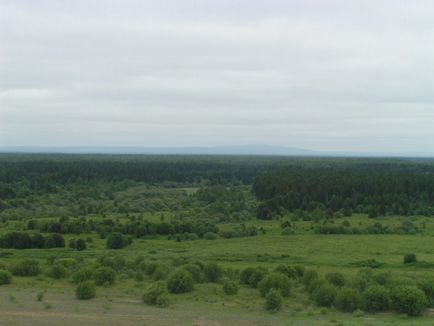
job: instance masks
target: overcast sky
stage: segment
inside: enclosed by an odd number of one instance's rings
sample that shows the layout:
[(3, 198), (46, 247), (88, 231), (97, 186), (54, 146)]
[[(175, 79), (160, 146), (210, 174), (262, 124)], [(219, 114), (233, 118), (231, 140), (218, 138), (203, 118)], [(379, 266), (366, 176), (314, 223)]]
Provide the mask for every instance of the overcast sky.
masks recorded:
[(196, 0), (136, 0), (51, 0), (0, 0), (0, 146), (188, 146), (266, 144), (331, 151), (434, 152), (434, 1), (304, 0)]

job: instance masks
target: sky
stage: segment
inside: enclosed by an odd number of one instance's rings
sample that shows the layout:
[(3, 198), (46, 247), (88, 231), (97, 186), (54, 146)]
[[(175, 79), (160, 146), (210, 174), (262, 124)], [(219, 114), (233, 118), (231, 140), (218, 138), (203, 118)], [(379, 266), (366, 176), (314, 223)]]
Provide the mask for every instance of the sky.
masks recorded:
[(196, 0), (116, 0), (0, 0), (0, 146), (151, 146), (160, 147), (265, 144), (323, 151), (382, 152), (434, 152), (434, 2), (426, 0), (340, 0)]

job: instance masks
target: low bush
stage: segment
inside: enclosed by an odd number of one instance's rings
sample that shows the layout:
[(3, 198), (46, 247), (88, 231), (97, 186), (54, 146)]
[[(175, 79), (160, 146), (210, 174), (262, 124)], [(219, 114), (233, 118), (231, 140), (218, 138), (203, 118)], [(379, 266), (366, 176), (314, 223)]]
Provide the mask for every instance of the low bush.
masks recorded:
[(306, 288), (309, 288), (310, 284), (314, 281), (318, 279), (318, 272), (315, 270), (311, 269), (305, 271), (302, 280), (302, 282)]
[(390, 292), (384, 287), (379, 285), (375, 285), (367, 288), (362, 296), (362, 305), (363, 309), (369, 312), (373, 312), (384, 311), (388, 310), (390, 306)]
[(405, 313), (411, 316), (418, 316), (424, 311), (427, 306), (427, 298), (424, 292), (418, 288), (414, 286), (402, 286), (393, 290), (392, 297), (392, 305), (395, 310), (401, 313)]
[(202, 281), (201, 272), (201, 268), (195, 263), (190, 263), (183, 266), (181, 267), (184, 269), (188, 271), (192, 276), (195, 282), (200, 282)]
[(168, 290), (172, 293), (183, 293), (192, 291), (194, 287), (194, 281), (192, 275), (187, 271), (183, 269), (178, 269), (180, 270), (177, 270), (170, 276), (168, 280), (167, 285)]
[(266, 310), (271, 311), (276, 311), (280, 310), (282, 305), (283, 299), (280, 291), (276, 289), (272, 289), (266, 294), (265, 299), (266, 299), (265, 306)]
[(67, 270), (63, 265), (59, 264), (56, 264), (52, 266), (49, 272), (49, 276), (53, 278), (58, 279), (65, 278), (67, 275)]
[(333, 285), (337, 286), (338, 287), (343, 287), (345, 284), (345, 279), (344, 275), (338, 272), (330, 272), (325, 275), (325, 279)]
[(404, 265), (405, 264), (415, 263), (417, 260), (416, 255), (413, 253), (409, 253), (411, 254), (406, 254), (403, 258)]
[(167, 265), (163, 264), (158, 264), (158, 265), (155, 269), (152, 275), (152, 279), (155, 281), (166, 279), (170, 272), (170, 268)]
[(203, 274), (204, 272), (205, 279), (209, 282), (216, 282), (222, 277), (223, 273), (223, 269), (216, 263), (209, 263), (204, 266)]
[(93, 269), (89, 268), (90, 267), (86, 267), (79, 270), (72, 275), (72, 279), (73, 283), (77, 284), (83, 282), (88, 281), (93, 279), (93, 273), (94, 273)]
[(18, 276), (36, 276), (40, 273), (40, 269), (38, 261), (30, 259), (26, 259), (18, 262), (12, 265), (11, 270), (12, 274)]
[(238, 292), (238, 287), (236, 283), (230, 280), (226, 279), (225, 279), (222, 284), (222, 288), (224, 293), (227, 295), (236, 295)]
[(335, 306), (339, 309), (345, 312), (353, 312), (359, 307), (361, 298), (360, 299), (360, 294), (356, 289), (350, 288), (343, 288), (337, 293), (335, 301)]
[(337, 288), (333, 285), (329, 283), (324, 283), (316, 288), (313, 292), (312, 296), (315, 301), (317, 305), (321, 306), (328, 307), (332, 306), (334, 304), (337, 293)]
[(267, 275), (260, 283), (259, 281), (258, 287), (262, 296), (265, 297), (271, 289), (275, 289), (279, 290), (282, 296), (285, 297), (289, 296), (292, 286), (292, 282), (287, 276), (280, 273), (274, 273)]
[(156, 305), (162, 307), (167, 307), (169, 304), (169, 297), (167, 288), (165, 283), (163, 282), (156, 282), (148, 287), (143, 296), (143, 300), (145, 304), (152, 305)]
[(95, 289), (95, 285), (94, 283), (90, 281), (86, 281), (86, 282), (79, 283), (76, 288), (76, 298), (80, 300), (86, 300), (94, 298), (96, 293)]
[(99, 286), (104, 285), (111, 285), (115, 283), (115, 272), (112, 268), (106, 267), (98, 267), (93, 274), (94, 280), (95, 280), (95, 284)]
[(12, 274), (8, 271), (4, 270), (0, 270), (0, 285), (10, 284), (12, 280)]
[(250, 267), (243, 269), (240, 275), (240, 282), (243, 284), (249, 285), (251, 287), (255, 288), (257, 287), (259, 282), (268, 274), (268, 272), (265, 268), (261, 267)]

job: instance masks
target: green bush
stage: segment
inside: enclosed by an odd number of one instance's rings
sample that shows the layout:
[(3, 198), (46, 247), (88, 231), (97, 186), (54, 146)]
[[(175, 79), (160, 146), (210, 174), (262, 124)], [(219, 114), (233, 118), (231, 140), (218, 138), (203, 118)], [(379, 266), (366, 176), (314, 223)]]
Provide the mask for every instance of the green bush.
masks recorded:
[(200, 282), (202, 281), (201, 272), (201, 268), (195, 263), (190, 263), (183, 266), (181, 267), (184, 269), (188, 271), (192, 276), (195, 282)]
[(345, 278), (342, 273), (336, 272), (330, 272), (325, 275), (325, 279), (333, 285), (337, 286), (338, 287), (343, 287), (345, 284)]
[(72, 281), (76, 284), (83, 282), (88, 281), (93, 279), (93, 269), (89, 268), (90, 267), (86, 267), (79, 270), (72, 275)]
[(0, 285), (10, 284), (12, 280), (12, 274), (8, 271), (4, 270), (0, 270)]
[(104, 285), (111, 285), (115, 283), (115, 272), (112, 268), (106, 267), (100, 267), (95, 270), (95, 271), (93, 275), (95, 282), (95, 284), (99, 286)]
[(404, 264), (415, 263), (417, 261), (416, 256), (414, 253), (409, 253), (411, 254), (406, 254), (403, 258), (403, 260)]
[(36, 276), (40, 273), (40, 269), (38, 261), (30, 259), (26, 259), (18, 262), (12, 265), (11, 270), (12, 274), (18, 276)]
[(265, 268), (261, 267), (248, 267), (243, 270), (240, 275), (240, 283), (245, 284), (255, 288), (257, 287), (259, 282), (268, 274), (268, 272)]
[(266, 310), (271, 311), (276, 311), (280, 310), (282, 305), (283, 299), (280, 291), (276, 289), (270, 289), (270, 291), (266, 294), (265, 299), (266, 299), (265, 306)]
[(76, 298), (80, 300), (87, 300), (95, 297), (95, 285), (94, 283), (90, 281), (86, 281), (86, 282), (79, 283), (76, 288)]
[(318, 279), (318, 273), (316, 270), (310, 269), (311, 270), (306, 270), (303, 276), (302, 281), (302, 282), (306, 288), (309, 288), (310, 285), (313, 281)]
[(152, 275), (152, 279), (156, 281), (157, 281), (165, 279), (170, 272), (170, 268), (167, 265), (163, 264), (159, 264), (155, 269)]
[(279, 290), (282, 296), (285, 297), (289, 296), (292, 286), (292, 282), (287, 276), (280, 273), (271, 273), (264, 278), (260, 283), (259, 281), (258, 287), (262, 296), (265, 297), (271, 289), (275, 289)]
[(146, 291), (143, 296), (143, 300), (146, 304), (151, 305), (156, 305), (162, 307), (167, 307), (169, 304), (169, 297), (166, 285), (164, 282), (156, 282), (148, 287)]
[(106, 241), (106, 247), (109, 249), (119, 249), (123, 248), (128, 245), (128, 242), (126, 238), (122, 233), (118, 232), (115, 232), (108, 235)]
[(203, 269), (204, 275), (205, 277), (208, 282), (217, 282), (221, 277), (223, 273), (223, 271), (221, 267), (216, 263), (209, 263), (204, 266), (204, 271)]
[(394, 309), (401, 313), (405, 313), (411, 316), (418, 316), (424, 311), (427, 306), (427, 300), (426, 296), (424, 292), (418, 288), (414, 286), (402, 286), (393, 290), (392, 297), (392, 304)]
[(87, 247), (86, 241), (85, 240), (80, 238), (75, 241), (75, 249), (79, 251), (82, 251), (86, 249)]
[(427, 299), (428, 305), (428, 306), (432, 306), (434, 302), (434, 280), (431, 278), (427, 278), (429, 279), (424, 278), (424, 279), (418, 281), (418, 288), (420, 288), (425, 294)]
[(362, 296), (362, 305), (363, 309), (369, 312), (373, 312), (384, 311), (388, 310), (390, 306), (390, 294), (388, 290), (384, 287), (379, 285), (375, 285), (367, 288)]
[(361, 298), (359, 293), (356, 289), (350, 288), (343, 288), (337, 293), (336, 297), (335, 304), (337, 308), (345, 312), (353, 312), (359, 307)]
[(167, 285), (168, 290), (172, 293), (183, 293), (192, 291), (194, 286), (194, 281), (192, 275), (187, 271), (183, 269), (178, 269), (180, 270), (177, 270), (170, 276), (168, 280)]
[(67, 270), (63, 265), (59, 264), (56, 264), (52, 266), (49, 272), (49, 276), (53, 278), (58, 279), (65, 278), (67, 275)]
[(227, 280), (224, 280), (222, 284), (222, 288), (225, 294), (228, 295), (236, 295), (238, 292), (238, 287), (236, 283), (230, 280), (226, 279)]
[(315, 301), (317, 305), (322, 306), (329, 307), (333, 305), (334, 304), (337, 293), (337, 288), (333, 285), (329, 283), (324, 283), (316, 288), (313, 292), (312, 296)]

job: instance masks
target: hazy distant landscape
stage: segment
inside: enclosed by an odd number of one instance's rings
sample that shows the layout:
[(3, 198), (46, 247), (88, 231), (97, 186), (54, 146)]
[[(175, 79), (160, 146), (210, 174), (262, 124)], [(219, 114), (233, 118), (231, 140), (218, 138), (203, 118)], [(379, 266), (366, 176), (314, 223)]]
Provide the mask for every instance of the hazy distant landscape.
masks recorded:
[(339, 326), (434, 325), (434, 1), (407, 1), (379, 0), (81, 0), (0, 0), (0, 326), (107, 326)]

